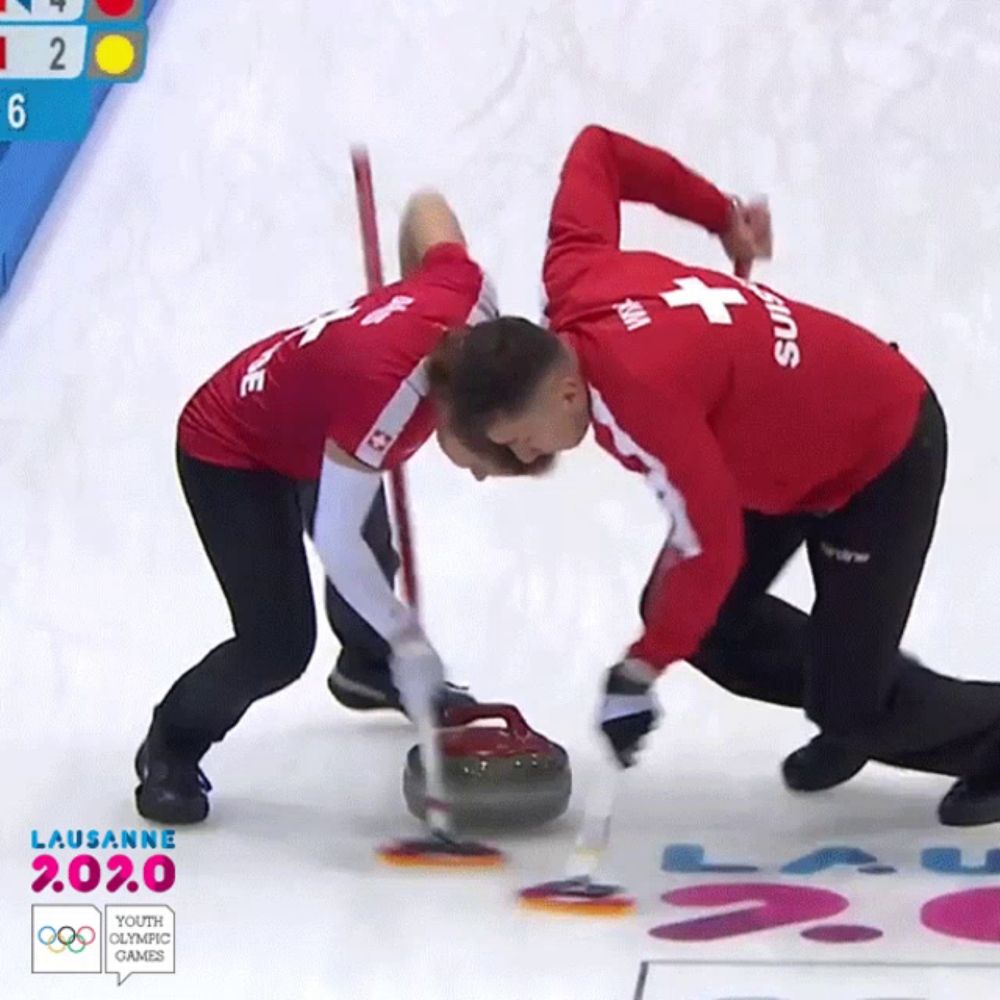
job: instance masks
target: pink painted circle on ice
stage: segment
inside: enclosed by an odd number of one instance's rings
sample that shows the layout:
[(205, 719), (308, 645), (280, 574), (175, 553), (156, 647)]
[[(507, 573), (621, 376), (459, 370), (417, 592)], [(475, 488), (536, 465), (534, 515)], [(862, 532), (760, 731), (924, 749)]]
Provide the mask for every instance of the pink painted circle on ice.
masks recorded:
[(60, 880), (56, 880), (52, 885), (53, 890), (58, 893), (63, 891), (65, 887), (63, 882)]
[(133, 880), (128, 882), (126, 887), (129, 892), (134, 892), (138, 891), (139, 886), (137, 882)]
[(877, 928), (858, 925), (826, 925), (810, 928), (801, 933), (802, 937), (815, 942), (835, 944), (868, 942), (881, 938), (884, 932)]
[(927, 902), (921, 909), (921, 922), (930, 929), (946, 936), (1000, 945), (1000, 886), (967, 890), (941, 896)]

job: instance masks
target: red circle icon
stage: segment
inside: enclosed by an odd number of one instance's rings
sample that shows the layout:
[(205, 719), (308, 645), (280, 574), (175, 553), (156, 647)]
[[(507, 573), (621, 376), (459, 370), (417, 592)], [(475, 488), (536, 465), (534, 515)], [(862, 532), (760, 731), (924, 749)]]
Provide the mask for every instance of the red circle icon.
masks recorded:
[(119, 17), (129, 13), (135, 4), (135, 0), (96, 0), (97, 5), (105, 15), (113, 17)]

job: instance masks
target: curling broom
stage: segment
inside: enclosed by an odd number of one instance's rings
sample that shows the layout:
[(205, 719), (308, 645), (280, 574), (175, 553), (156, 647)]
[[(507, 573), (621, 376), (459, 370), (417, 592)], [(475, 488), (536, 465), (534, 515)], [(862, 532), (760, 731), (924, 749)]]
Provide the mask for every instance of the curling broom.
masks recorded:
[[(444, 785), (441, 752), (434, 719), (426, 712), (415, 720), (426, 774), (427, 799), (425, 814), (429, 836), (397, 841), (379, 848), (376, 853), (386, 863), (400, 866), (468, 868), (498, 867), (505, 862), (504, 854), (495, 848), (474, 842), (455, 839), (451, 831), (450, 805)], [(354, 147), (351, 153), (368, 291), (375, 290), (384, 284), (378, 235), (370, 157), (366, 147)], [(419, 608), (416, 568), (404, 472), (398, 465), (389, 471), (394, 517), (399, 544), (404, 596), (416, 613)]]
[(520, 891), (518, 901), (522, 907), (533, 910), (594, 916), (625, 916), (634, 911), (637, 902), (618, 885), (595, 880), (596, 873), (610, 841), (614, 802), (620, 778), (619, 764), (603, 760), (589, 793), (584, 814), (573, 850), (567, 862), (565, 878), (531, 886)]
[[(521, 890), (518, 895), (519, 904), (527, 909), (594, 916), (624, 916), (634, 911), (637, 901), (616, 884), (596, 881), (594, 877), (610, 841), (614, 801), (620, 778), (620, 770), (617, 763), (603, 763), (589, 795), (580, 829), (563, 878), (534, 885)], [(738, 278), (749, 279), (752, 261), (738, 261), (733, 269)]]

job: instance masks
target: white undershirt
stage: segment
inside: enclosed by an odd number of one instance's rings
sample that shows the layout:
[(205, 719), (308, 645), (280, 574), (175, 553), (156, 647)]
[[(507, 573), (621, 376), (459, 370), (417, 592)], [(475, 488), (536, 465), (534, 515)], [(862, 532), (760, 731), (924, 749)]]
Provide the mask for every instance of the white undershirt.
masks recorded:
[(329, 580), (350, 606), (381, 636), (392, 645), (404, 635), (418, 627), (415, 613), (399, 600), (383, 574), (376, 558), (363, 536), (363, 529), (381, 482), (380, 474), (347, 467), (325, 456), (322, 463), (313, 528), (313, 542)]
[[(393, 646), (405, 634), (422, 636), (415, 613), (397, 598), (363, 536), (363, 529), (382, 478), (376, 468), (369, 472), (343, 465), (323, 456), (313, 530), (313, 542), (330, 582), (353, 609)], [(366, 464), (379, 466), (427, 393), (426, 359), (422, 359), (400, 383), (355, 452), (355, 457)], [(477, 298), (465, 320), (468, 325), (499, 316), (495, 290), (488, 276), (481, 272)], [(377, 436), (380, 440), (377, 449), (373, 443)]]

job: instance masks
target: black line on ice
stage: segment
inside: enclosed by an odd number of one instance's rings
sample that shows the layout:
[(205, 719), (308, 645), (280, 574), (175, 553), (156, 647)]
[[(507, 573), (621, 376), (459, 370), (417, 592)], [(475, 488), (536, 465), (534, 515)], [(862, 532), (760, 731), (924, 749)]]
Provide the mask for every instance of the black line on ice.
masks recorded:
[(640, 966), (639, 973), (633, 997), (633, 1000), (643, 1000), (650, 961), (641, 961)]
[(835, 968), (839, 967), (866, 968), (943, 969), (995, 969), (1000, 971), (1000, 963), (945, 962), (846, 961), (842, 962), (826, 961), (788, 961), (727, 959), (714, 961), (702, 959), (654, 959), (641, 961), (632, 1000), (644, 1000), (649, 971), (651, 965), (678, 966), (698, 966), (708, 968), (752, 967), (765, 968), (803, 968), (816, 967)]

